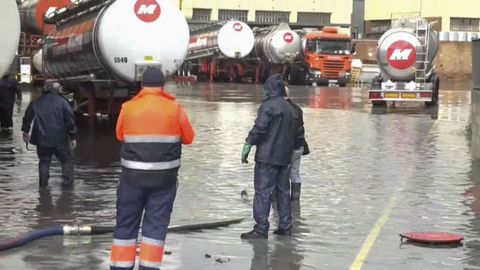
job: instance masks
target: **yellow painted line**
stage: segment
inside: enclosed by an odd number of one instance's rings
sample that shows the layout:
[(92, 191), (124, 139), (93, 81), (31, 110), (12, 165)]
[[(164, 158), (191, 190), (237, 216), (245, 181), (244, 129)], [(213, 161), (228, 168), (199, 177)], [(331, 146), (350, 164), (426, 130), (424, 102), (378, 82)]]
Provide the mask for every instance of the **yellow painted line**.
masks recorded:
[(370, 232), (367, 238), (356, 257), (354, 263), (350, 266), (349, 270), (361, 270), (363, 265), (369, 254), (377, 239), (383, 228), (391, 216), (392, 212), (397, 200), (397, 197), (392, 197), (386, 207), (382, 216), (378, 220)]

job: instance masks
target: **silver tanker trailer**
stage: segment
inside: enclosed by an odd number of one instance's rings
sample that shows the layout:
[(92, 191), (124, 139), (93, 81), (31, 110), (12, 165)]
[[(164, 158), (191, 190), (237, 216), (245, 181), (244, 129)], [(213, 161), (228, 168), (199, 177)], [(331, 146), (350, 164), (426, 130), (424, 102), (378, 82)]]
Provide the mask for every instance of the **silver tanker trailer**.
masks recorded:
[(377, 60), (381, 73), (373, 80), (371, 88), (369, 91), (369, 98), (372, 102), (374, 106), (386, 106), (388, 101), (395, 102), (424, 102), (428, 106), (436, 105), (438, 101), (440, 80), (435, 73), (435, 68), (434, 61), (437, 54), (439, 41), (437, 33), (432, 28), (434, 23), (428, 23), (424, 18), (404, 18), (396, 20), (392, 24), (392, 28), (383, 35), (379, 40), (377, 46)]

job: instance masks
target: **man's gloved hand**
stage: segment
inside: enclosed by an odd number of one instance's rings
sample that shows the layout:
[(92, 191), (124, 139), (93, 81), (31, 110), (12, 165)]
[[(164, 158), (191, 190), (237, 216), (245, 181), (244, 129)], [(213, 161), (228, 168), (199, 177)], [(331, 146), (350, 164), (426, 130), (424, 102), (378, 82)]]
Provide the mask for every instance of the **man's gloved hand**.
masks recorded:
[(29, 143), (30, 139), (30, 137), (28, 133), (24, 132), (23, 133), (23, 141), (27, 144)]
[(70, 149), (73, 150), (76, 148), (77, 144), (76, 140), (74, 139), (70, 141)]
[(245, 143), (243, 147), (242, 155), (241, 159), (243, 164), (249, 163), (248, 162), (248, 156), (251, 150), (252, 147), (253, 146), (247, 143)]

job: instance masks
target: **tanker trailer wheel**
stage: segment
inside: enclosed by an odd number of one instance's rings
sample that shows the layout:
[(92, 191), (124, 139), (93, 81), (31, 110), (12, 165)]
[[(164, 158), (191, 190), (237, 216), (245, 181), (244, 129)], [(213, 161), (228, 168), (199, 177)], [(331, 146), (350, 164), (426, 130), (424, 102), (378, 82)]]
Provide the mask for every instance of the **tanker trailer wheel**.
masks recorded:
[(439, 96), (440, 81), (435, 75), (432, 81), (434, 81), (434, 84), (432, 96), (432, 101), (430, 102), (425, 102), (425, 106), (429, 107), (438, 106)]
[(387, 108), (387, 102), (385, 101), (372, 101), (372, 106), (375, 108)]
[(291, 85), (296, 85), (296, 81), (293, 79), (292, 72), (289, 72), (287, 76), (287, 82)]
[(305, 83), (305, 77), (306, 75), (301, 69), (297, 68), (292, 68), (288, 74), (287, 79), (288, 83), (292, 85), (304, 85)]
[(236, 83), (240, 83), (241, 81), (241, 80), (238, 67), (235, 66), (233, 70), (232, 78), (232, 82)]

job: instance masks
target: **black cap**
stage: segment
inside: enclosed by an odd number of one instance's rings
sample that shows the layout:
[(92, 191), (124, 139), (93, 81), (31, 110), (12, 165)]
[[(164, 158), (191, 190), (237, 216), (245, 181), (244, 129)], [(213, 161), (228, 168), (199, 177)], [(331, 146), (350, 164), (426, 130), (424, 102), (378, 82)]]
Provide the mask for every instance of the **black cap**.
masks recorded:
[(145, 87), (160, 87), (164, 86), (165, 82), (165, 77), (162, 71), (159, 69), (155, 67), (148, 67), (144, 73), (143, 72), (142, 81), (142, 85)]

